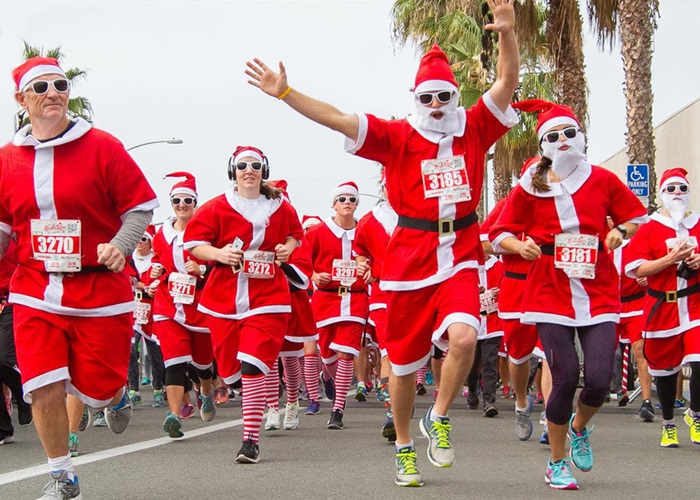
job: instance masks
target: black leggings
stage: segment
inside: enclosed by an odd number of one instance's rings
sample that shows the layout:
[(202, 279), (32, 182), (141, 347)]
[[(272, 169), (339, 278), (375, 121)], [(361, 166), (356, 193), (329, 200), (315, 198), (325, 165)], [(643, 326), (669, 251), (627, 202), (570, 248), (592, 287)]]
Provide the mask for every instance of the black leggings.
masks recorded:
[[(162, 390), (164, 381), (164, 365), (161, 351), (159, 345), (145, 337), (143, 338), (147, 346), (147, 356), (151, 366), (152, 382), (152, 386), (154, 390)], [(142, 333), (134, 330), (134, 342), (131, 347), (131, 351), (128, 372), (128, 377), (129, 389), (139, 391), (139, 356)]]
[(574, 337), (577, 332), (582, 347), (585, 385), (579, 396), (579, 400), (585, 405), (596, 408), (601, 407), (605, 400), (612, 377), (614, 359), (617, 342), (615, 323), (607, 322), (578, 328), (548, 323), (538, 323), (537, 328), (552, 375), (552, 390), (546, 405), (547, 420), (559, 425), (568, 424), (571, 417), (573, 403), (579, 377), (579, 359), (575, 348)]
[[(656, 378), (657, 395), (661, 404), (662, 410), (662, 419), (671, 421), (674, 417), (674, 406), (677, 386), (678, 372), (671, 375)], [(691, 374), (689, 387), (690, 391), (690, 409), (695, 412), (700, 412), (700, 362), (690, 362)]]

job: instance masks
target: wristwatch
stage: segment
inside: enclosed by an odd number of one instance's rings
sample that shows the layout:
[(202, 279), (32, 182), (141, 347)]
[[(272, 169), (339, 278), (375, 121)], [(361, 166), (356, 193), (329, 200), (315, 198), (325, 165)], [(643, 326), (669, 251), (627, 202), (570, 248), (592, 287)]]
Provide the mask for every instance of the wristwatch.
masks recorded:
[(625, 225), (624, 224), (620, 224), (620, 225), (615, 226), (615, 230), (616, 228), (622, 235), (624, 240), (625, 238), (626, 240), (627, 233), (627, 229)]

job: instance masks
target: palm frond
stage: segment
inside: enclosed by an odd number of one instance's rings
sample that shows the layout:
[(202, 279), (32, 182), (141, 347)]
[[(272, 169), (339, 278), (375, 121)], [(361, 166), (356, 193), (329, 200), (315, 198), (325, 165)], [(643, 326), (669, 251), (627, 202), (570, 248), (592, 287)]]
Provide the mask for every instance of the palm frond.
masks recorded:
[(69, 99), (68, 106), (68, 115), (73, 118), (79, 117), (84, 119), (89, 122), (93, 122), (93, 117), (94, 115), (91, 103), (87, 98), (78, 96), (73, 98)]

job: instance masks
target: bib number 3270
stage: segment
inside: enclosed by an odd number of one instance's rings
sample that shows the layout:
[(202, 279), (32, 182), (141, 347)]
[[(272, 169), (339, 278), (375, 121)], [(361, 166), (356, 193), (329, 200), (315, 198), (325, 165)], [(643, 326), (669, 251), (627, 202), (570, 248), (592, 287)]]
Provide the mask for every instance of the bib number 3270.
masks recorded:
[(63, 219), (49, 220), (32, 219), (31, 224), (31, 240), (34, 259), (43, 261), (46, 272), (79, 272), (81, 268), (81, 221)]

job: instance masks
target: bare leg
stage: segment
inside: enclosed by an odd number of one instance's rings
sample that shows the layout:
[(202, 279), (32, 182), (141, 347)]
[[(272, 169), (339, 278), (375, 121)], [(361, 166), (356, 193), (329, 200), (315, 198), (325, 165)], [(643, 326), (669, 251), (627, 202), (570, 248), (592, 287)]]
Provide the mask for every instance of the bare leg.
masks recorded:
[(474, 328), (463, 323), (454, 323), (448, 327), (449, 345), (448, 352), (443, 363), (440, 385), (440, 390), (433, 410), (439, 415), (447, 416), (453, 401), (460, 391), (473, 362), (476, 343), (477, 333)]
[(65, 382), (59, 381), (32, 391), (33, 402), (32, 407), (33, 417), (36, 429), (48, 458), (62, 457), (68, 455), (68, 439), (69, 435), (68, 414), (66, 405)]

